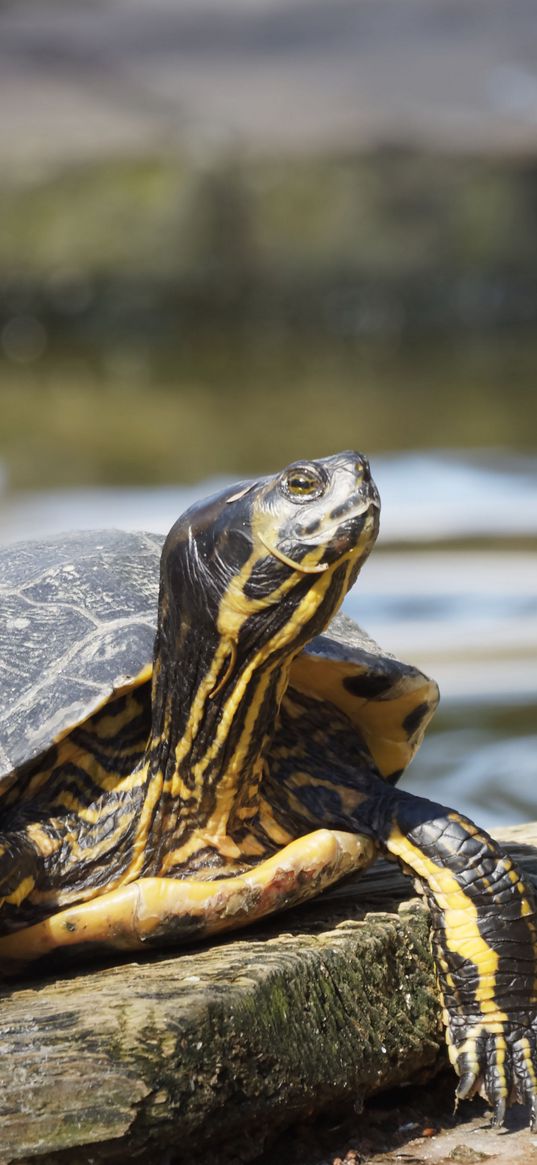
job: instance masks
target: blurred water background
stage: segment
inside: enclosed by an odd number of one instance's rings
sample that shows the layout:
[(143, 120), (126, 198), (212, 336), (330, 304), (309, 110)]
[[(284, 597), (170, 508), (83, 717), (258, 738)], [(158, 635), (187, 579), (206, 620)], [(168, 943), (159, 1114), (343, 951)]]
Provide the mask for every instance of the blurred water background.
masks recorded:
[(359, 0), (287, 0), (226, 0), (104, 0), (94, 7), (60, 0), (18, 1), (0, 12), (0, 542), (105, 524), (165, 531), (185, 506), (221, 482), (277, 470), (290, 460), (355, 447), (369, 453), (384, 505), (380, 543), (345, 606), (387, 649), (419, 664), (439, 680), (443, 697), (439, 713), (405, 784), (468, 811), (489, 825), (537, 817), (537, 334), (537, 49), (531, 0)]

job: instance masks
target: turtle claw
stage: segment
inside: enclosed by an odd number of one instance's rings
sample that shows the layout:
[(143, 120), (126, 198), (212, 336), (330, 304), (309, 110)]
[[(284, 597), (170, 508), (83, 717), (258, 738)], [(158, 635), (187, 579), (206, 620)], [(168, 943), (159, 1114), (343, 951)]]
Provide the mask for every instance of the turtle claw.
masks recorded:
[(478, 1091), (479, 1085), (479, 1080), (475, 1073), (467, 1070), (461, 1077), (456, 1092), (456, 1097), (457, 1101), (471, 1099), (474, 1094)]
[(508, 1106), (513, 1101), (531, 1105), (529, 1124), (532, 1132), (537, 1131), (537, 1023), (520, 1025), (504, 1021), (500, 1026), (496, 1020), (493, 1031), (487, 1027), (486, 1020), (476, 1024), (475, 1033), (468, 1036), (456, 1046), (451, 1045), (450, 1058), (460, 1078), (456, 1093), (457, 1101), (468, 1099), (479, 1093), (493, 1108), (491, 1126), (497, 1128), (503, 1127)]
[(500, 1128), (504, 1126), (507, 1104), (505, 1097), (501, 1097), (494, 1105), (493, 1115), (491, 1119), (491, 1126), (495, 1128)]
[(533, 1133), (537, 1132), (537, 1097), (534, 1092), (531, 1098), (530, 1117), (530, 1129)]

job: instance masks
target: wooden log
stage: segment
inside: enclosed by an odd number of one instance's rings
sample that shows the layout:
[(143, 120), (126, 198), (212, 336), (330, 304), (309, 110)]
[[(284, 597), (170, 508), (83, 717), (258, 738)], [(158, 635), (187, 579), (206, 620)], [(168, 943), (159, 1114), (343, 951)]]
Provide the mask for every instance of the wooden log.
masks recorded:
[[(262, 1148), (266, 1136), (298, 1118), (338, 1102), (360, 1104), (374, 1091), (433, 1072), (446, 1059), (429, 944), (427, 909), (416, 899), (407, 900), (411, 884), (392, 866), (380, 862), (362, 878), (334, 889), (318, 900), (236, 938), (191, 952), (52, 976), (2, 988), (0, 1035), (0, 1161), (79, 1165), (126, 1161), (251, 1160)], [(537, 823), (502, 833), (508, 849), (537, 880)]]

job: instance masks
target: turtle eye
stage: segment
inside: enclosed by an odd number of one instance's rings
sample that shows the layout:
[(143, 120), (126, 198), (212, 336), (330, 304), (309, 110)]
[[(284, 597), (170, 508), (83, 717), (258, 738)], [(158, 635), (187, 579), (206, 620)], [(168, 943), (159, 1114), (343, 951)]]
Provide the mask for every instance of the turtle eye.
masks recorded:
[(307, 501), (320, 497), (325, 490), (325, 482), (323, 476), (316, 468), (309, 466), (293, 466), (286, 471), (282, 478), (282, 489), (292, 501)]

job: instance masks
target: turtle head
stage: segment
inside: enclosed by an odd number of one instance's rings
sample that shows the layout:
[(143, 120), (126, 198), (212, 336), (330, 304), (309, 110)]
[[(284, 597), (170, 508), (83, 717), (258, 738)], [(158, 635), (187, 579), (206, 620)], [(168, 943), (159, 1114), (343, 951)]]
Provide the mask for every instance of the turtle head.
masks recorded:
[(294, 462), (274, 478), (269, 479), (258, 488), (253, 507), (252, 528), (261, 549), (300, 575), (322, 573), (336, 567), (344, 560), (360, 566), (367, 556), (377, 536), (380, 506), (379, 495), (371, 476), (368, 460), (361, 454), (351, 451), (314, 461)]
[(366, 458), (358, 452), (345, 452), (321, 459), (295, 462), (276, 475), (235, 485), (192, 507), (175, 523), (164, 545), (161, 569), (161, 623), (172, 623), (175, 654), (180, 626), (196, 628), (198, 643), (223, 637), (244, 643), (273, 634), (278, 624), (278, 638), (283, 647), (285, 622), (297, 649), (325, 626), (340, 603), (373, 546), (378, 530), (380, 501)]

